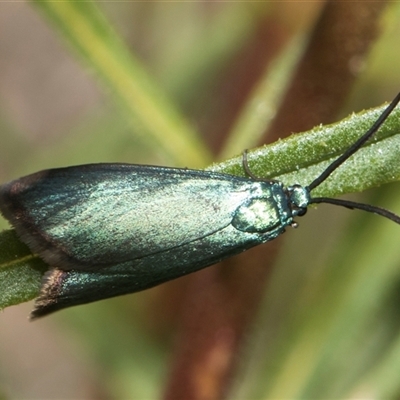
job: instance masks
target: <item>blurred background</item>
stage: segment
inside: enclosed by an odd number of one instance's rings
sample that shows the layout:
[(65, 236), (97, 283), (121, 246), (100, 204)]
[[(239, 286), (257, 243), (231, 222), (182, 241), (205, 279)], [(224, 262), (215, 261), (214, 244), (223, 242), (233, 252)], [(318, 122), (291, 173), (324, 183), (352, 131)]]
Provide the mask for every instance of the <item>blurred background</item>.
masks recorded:
[[(0, 183), (41, 169), (94, 162), (127, 162), (199, 168), (240, 153), (244, 150), (323, 123), (331, 123), (350, 114), (391, 100), (400, 89), (400, 5), (388, 2), (344, 3), (341, 7), (333, 2), (103, 2), (78, 5), (76, 17), (67, 6), (36, 2), (0, 3)], [(324, 205), (309, 212), (297, 231), (289, 230), (281, 242), (235, 259), (229, 273), (225, 264), (140, 293), (69, 309), (30, 324), (27, 319), (33, 302), (7, 308), (0, 314), (0, 398), (76, 399), (237, 398), (398, 398), (400, 394), (398, 375), (400, 368), (400, 275), (399, 228), (386, 220)], [(400, 186), (393, 184), (352, 197), (357, 200), (380, 205), (400, 213)], [(149, 97), (126, 98), (123, 69), (112, 75), (113, 50), (120, 65), (126, 65), (133, 80), (146, 82), (140, 90)], [(156, 120), (144, 99), (156, 99), (155, 104), (170, 123), (165, 130), (146, 125), (143, 115), (148, 112), (147, 120)], [(183, 144), (173, 137), (162, 137), (169, 131), (186, 133)], [(265, 266), (271, 253), (275, 261), (272, 267)], [(93, 22), (92, 39), (85, 27)], [(244, 277), (244, 268), (250, 276), (255, 263), (253, 278)], [(1, 218), (0, 229), (10, 229)]]

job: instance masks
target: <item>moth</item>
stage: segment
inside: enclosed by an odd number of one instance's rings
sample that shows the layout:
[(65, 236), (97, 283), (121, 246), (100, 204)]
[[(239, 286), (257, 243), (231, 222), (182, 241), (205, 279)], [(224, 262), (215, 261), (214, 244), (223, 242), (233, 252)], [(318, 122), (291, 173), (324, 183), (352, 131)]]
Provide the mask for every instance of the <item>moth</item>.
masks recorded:
[(378, 214), (400, 224), (400, 217), (386, 210), (369, 205), (338, 199), (313, 197), (311, 193), (367, 141), (374, 135), (400, 101), (400, 92), (369, 130), (332, 163), (308, 186), (293, 185), (285, 187), (281, 181), (261, 180), (251, 174), (244, 154), (243, 164), (248, 177), (197, 170), (126, 164), (93, 164), (46, 170), (0, 185), (0, 211), (15, 229), (20, 238), (24, 242), (50, 266), (45, 276), (31, 318), (37, 318), (64, 308), (143, 290), (201, 269), (260, 244), (274, 239), (285, 231), (287, 226), (296, 226), (295, 218), (304, 215), (309, 205), (315, 203), (328, 203)]

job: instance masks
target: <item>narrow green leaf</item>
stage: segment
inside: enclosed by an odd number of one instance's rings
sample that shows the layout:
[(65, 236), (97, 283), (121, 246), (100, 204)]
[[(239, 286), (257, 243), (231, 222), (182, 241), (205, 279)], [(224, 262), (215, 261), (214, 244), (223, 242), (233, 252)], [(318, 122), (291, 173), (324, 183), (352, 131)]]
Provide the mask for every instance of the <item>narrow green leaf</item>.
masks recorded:
[[(307, 185), (315, 178), (336, 158), (340, 155), (365, 132), (372, 126), (386, 106), (382, 106), (365, 112), (353, 115), (335, 124), (317, 127), (305, 133), (293, 135), (286, 139), (262, 147), (248, 153), (249, 164), (253, 174), (261, 178), (281, 180), (287, 185), (298, 184)], [(360, 192), (382, 184), (400, 180), (400, 113), (399, 106), (393, 112), (379, 131), (366, 146), (358, 151), (337, 170), (319, 187), (313, 192), (313, 196), (320, 196), (333, 197), (348, 193)], [(208, 170), (230, 173), (235, 175), (244, 176), (242, 165), (242, 154), (224, 162), (212, 165)]]
[(173, 162), (179, 165), (187, 165), (189, 161), (194, 167), (202, 167), (210, 161), (210, 153), (201, 140), (147, 73), (144, 67), (119, 38), (97, 6), (92, 1), (76, 2), (60, 2), (48, 0), (35, 0), (34, 2), (62, 33), (74, 50), (78, 52), (88, 66), (98, 74), (114, 96), (121, 109), (125, 111), (135, 133), (140, 134), (142, 139), (154, 148), (160, 148), (159, 152), (163, 157), (167, 156)]
[(259, 143), (262, 136), (272, 121), (290, 81), (292, 77), (292, 73), (303, 50), (305, 41), (303, 37), (296, 37), (292, 41), (274, 61), (268, 68), (251, 94), (239, 116), (228, 138), (220, 155), (220, 159), (224, 159), (248, 147), (252, 147)]
[(47, 268), (46, 264), (36, 256), (32, 255), (28, 247), (19, 240), (14, 230), (0, 232), (0, 309), (27, 301), (35, 298), (38, 294), (40, 286), (41, 278)]

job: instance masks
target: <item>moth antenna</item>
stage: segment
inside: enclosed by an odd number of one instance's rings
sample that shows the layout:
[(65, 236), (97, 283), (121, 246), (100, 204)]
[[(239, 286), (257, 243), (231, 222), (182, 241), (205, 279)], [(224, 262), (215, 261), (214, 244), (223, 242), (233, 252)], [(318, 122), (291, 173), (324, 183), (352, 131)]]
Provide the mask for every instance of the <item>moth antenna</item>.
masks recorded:
[(351, 209), (357, 209), (365, 211), (379, 215), (384, 217), (400, 225), (400, 216), (393, 213), (388, 210), (378, 207), (362, 203), (345, 200), (330, 198), (318, 197), (316, 198), (311, 198), (310, 203), (327, 203), (344, 207)]
[(324, 181), (342, 164), (352, 155), (377, 132), (382, 125), (400, 101), (400, 92), (396, 96), (368, 131), (355, 142), (341, 155), (326, 168), (311, 184), (307, 186), (308, 190), (310, 191), (317, 187)]

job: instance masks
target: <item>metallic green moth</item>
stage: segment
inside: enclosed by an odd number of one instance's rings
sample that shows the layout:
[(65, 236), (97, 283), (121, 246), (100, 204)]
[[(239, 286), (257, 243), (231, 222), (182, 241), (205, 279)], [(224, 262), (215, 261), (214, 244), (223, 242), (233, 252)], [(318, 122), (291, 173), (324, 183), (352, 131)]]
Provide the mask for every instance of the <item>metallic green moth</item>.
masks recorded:
[(142, 290), (200, 269), (259, 244), (276, 238), (293, 220), (296, 210), (290, 208), (281, 183), (259, 182), (228, 175), (196, 170), (121, 164), (94, 164), (43, 171), (3, 185), (0, 190), (0, 210), (15, 228), (21, 239), (53, 268), (46, 274), (41, 294), (36, 303), (35, 316), (69, 306)]
[(94, 164), (46, 170), (13, 181), (0, 186), (0, 211), (15, 229), (21, 239), (51, 267), (44, 277), (40, 294), (30, 317), (36, 318), (67, 307), (143, 290), (203, 268), (262, 243), (272, 240), (284, 232), (287, 226), (295, 226), (294, 218), (305, 214), (308, 204), (325, 202), (376, 213), (400, 223), (400, 218), (388, 211), (372, 206), (341, 200), (311, 197), (311, 192), (375, 133), (400, 100), (400, 93), (367, 132), (307, 187), (296, 185), (286, 187), (280, 182), (252, 177), (244, 158), (244, 167), (249, 174), (248, 178), (197, 170), (125, 164)]

